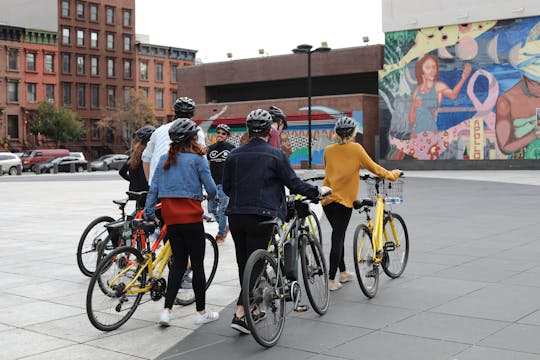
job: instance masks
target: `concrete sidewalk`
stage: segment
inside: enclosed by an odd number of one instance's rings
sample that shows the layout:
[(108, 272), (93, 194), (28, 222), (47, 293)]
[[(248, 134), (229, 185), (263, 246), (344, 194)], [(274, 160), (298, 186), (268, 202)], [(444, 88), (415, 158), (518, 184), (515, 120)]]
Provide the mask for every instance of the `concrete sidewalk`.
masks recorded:
[[(0, 211), (0, 279), (3, 286), (0, 290), (0, 359), (154, 359), (210, 359), (265, 358), (297, 359), (540, 359), (540, 281), (540, 256), (536, 209), (540, 200), (540, 176), (540, 171), (420, 172), (407, 171), (406, 203), (395, 209), (406, 219), (411, 239), (410, 262), (402, 278), (390, 281), (383, 276), (378, 295), (373, 300), (366, 300), (355, 281), (331, 294), (331, 307), (326, 315), (319, 317), (312, 311), (302, 314), (288, 314), (284, 333), (277, 346), (264, 351), (250, 336), (239, 336), (229, 327), (236, 298), (239, 290), (233, 244), (230, 238), (221, 246), (218, 273), (207, 295), (208, 306), (221, 312), (221, 320), (199, 327), (193, 324), (194, 306), (174, 308), (172, 326), (163, 330), (156, 323), (163, 301), (144, 303), (129, 321), (117, 331), (105, 334), (93, 328), (86, 317), (85, 301), (88, 279), (79, 272), (75, 260), (75, 250), (81, 231), (90, 220), (100, 215), (116, 215), (117, 211), (111, 200), (122, 197), (127, 184), (111, 174), (75, 174), (68, 176), (46, 175), (25, 181), (4, 177), (0, 181), (0, 189), (3, 207)], [(345, 257), (350, 270), (352, 232), (360, 217), (353, 215), (347, 237)], [(330, 249), (328, 224), (323, 216), (325, 249)], [(210, 224), (208, 232), (215, 233), (215, 224)], [(88, 175), (88, 181), (74, 177)]]

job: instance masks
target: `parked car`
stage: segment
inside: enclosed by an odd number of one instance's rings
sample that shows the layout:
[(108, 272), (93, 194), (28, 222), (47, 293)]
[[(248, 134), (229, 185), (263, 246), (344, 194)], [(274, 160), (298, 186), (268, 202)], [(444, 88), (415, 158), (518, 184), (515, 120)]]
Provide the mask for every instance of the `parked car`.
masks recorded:
[(87, 169), (88, 162), (86, 160), (82, 160), (76, 157), (70, 156), (66, 156), (64, 157), (58, 157), (49, 160), (38, 165), (38, 173), (54, 173), (54, 167), (56, 164), (59, 172), (70, 172), (73, 165), (76, 172), (82, 172)]
[(85, 156), (83, 152), (70, 152), (69, 155), (70, 156), (80, 158), (78, 159), (83, 160), (87, 161), (86, 160)]
[(39, 164), (49, 159), (54, 157), (65, 156), (69, 156), (69, 150), (65, 149), (39, 149), (30, 151), (24, 153), (21, 158), (23, 166), (23, 170), (31, 170), (37, 172)]
[(22, 165), (22, 161), (19, 157), (12, 153), (0, 153), (0, 165), (2, 169), (2, 173), (7, 173), (10, 175), (16, 175), (17, 173), (17, 166)]
[(93, 172), (98, 170), (102, 171), (106, 171), (112, 169), (119, 170), (127, 160), (129, 156), (122, 154), (110, 154), (102, 156), (96, 160), (90, 163), (91, 169)]

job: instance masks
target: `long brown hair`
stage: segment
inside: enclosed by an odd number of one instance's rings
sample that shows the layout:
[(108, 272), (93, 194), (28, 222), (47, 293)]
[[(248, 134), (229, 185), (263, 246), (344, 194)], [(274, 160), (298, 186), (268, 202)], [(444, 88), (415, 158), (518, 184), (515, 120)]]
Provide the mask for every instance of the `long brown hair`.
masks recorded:
[(177, 156), (178, 153), (192, 153), (200, 155), (206, 155), (206, 148), (197, 142), (197, 137), (195, 136), (190, 139), (186, 141), (178, 143), (171, 142), (168, 153), (168, 157), (163, 166), (164, 170), (168, 170), (172, 165), (176, 165), (178, 161)]
[(129, 169), (133, 170), (137, 168), (141, 165), (142, 159), (141, 161), (142, 154), (144, 151), (146, 147), (147, 143), (147, 141), (136, 140), (135, 142), (133, 151), (128, 161)]
[(437, 72), (434, 79), (438, 79), (439, 75), (439, 63), (438, 58), (432, 55), (423, 55), (418, 61), (415, 66), (415, 70), (414, 70), (418, 85), (422, 85), (424, 81), (423, 76), (423, 66), (426, 61), (430, 59), (434, 61), (436, 65), (437, 69)]

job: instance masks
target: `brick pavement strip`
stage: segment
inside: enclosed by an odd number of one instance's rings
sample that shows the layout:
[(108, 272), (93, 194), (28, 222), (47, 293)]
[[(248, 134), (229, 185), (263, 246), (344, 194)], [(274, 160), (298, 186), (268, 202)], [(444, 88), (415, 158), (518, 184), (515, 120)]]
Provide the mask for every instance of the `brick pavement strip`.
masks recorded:
[[(331, 307), (325, 316), (319, 317), (312, 311), (302, 314), (289, 314), (283, 336), (274, 348), (264, 351), (249, 336), (239, 337), (229, 326), (238, 289), (233, 243), (230, 236), (220, 248), (220, 262), (217, 276), (207, 295), (208, 306), (222, 312), (218, 322), (199, 327), (193, 324), (194, 307), (175, 308), (170, 328), (162, 329), (156, 323), (163, 301), (144, 303), (126, 324), (116, 331), (106, 334), (93, 328), (86, 317), (85, 301), (88, 279), (79, 272), (75, 259), (75, 250), (81, 232), (88, 222), (100, 215), (116, 216), (118, 212), (111, 199), (122, 198), (128, 184), (112, 173), (1, 177), (0, 183), (0, 277), (0, 359), (153, 359), (209, 359), (266, 358), (355, 359), (368, 357), (375, 359), (540, 359), (540, 347), (537, 340), (540, 333), (540, 287), (537, 279), (540, 272), (536, 208), (540, 202), (540, 193), (535, 185), (540, 185), (539, 171), (491, 172), (407, 172), (407, 202), (398, 209), (406, 220), (411, 234), (411, 254), (409, 266), (402, 278), (392, 281), (382, 279), (380, 291), (371, 302), (364, 298), (356, 283), (348, 284), (331, 296)], [(349, 267), (353, 225), (359, 218), (353, 215), (345, 248), (346, 261)], [(325, 249), (330, 249), (328, 224), (323, 217)], [(215, 224), (208, 224), (208, 232), (216, 232)], [(517, 251), (510, 251), (515, 244), (521, 248)]]

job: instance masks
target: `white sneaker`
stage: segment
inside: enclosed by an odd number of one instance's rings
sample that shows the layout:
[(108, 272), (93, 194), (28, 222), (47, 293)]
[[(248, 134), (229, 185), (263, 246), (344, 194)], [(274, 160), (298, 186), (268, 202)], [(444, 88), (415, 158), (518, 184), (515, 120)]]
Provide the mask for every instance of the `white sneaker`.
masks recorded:
[(341, 289), (342, 286), (340, 282), (336, 280), (329, 280), (329, 290), (331, 291), (335, 291)]
[(205, 313), (201, 314), (197, 312), (195, 315), (195, 324), (200, 325), (200, 324), (204, 324), (215, 321), (219, 319), (219, 313), (217, 312), (206, 309)]
[(159, 324), (162, 326), (169, 326), (170, 321), (171, 317), (171, 312), (166, 310), (163, 310), (160, 316), (160, 319)]
[(354, 279), (354, 275), (352, 272), (346, 271), (342, 273), (340, 273), (339, 278), (340, 283), (345, 283), (350, 281)]

